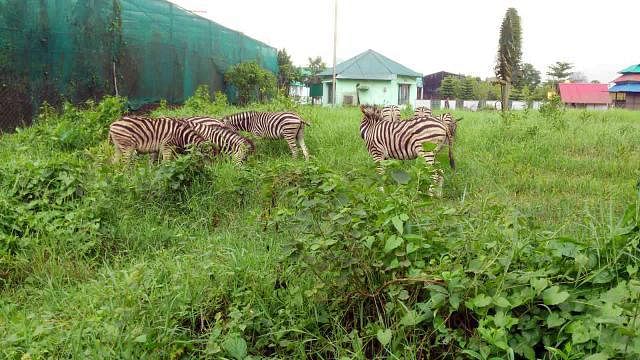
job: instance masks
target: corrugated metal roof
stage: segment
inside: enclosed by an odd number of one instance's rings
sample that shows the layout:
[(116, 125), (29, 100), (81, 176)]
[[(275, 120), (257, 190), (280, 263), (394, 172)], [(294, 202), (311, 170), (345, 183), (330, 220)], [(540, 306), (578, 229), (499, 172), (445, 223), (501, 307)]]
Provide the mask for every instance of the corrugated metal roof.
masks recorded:
[[(336, 68), (337, 78), (342, 79), (388, 80), (393, 79), (395, 75), (417, 77), (421, 77), (421, 74), (410, 69), (370, 49), (362, 53), (337, 65)], [(330, 68), (319, 74), (322, 76), (333, 76), (333, 69)]]
[(564, 103), (585, 104), (610, 104), (611, 99), (608, 93), (608, 88), (607, 84), (577, 83), (560, 83), (559, 85), (560, 94), (561, 98)]
[(608, 90), (610, 92), (625, 92), (640, 93), (640, 83), (638, 84), (633, 83), (629, 83), (627, 84), (623, 84), (615, 85)]
[(617, 84), (629, 82), (640, 82), (640, 74), (625, 74), (612, 81)]
[(619, 72), (624, 74), (631, 73), (640, 73), (640, 64), (634, 64), (636, 65), (632, 65), (626, 68)]

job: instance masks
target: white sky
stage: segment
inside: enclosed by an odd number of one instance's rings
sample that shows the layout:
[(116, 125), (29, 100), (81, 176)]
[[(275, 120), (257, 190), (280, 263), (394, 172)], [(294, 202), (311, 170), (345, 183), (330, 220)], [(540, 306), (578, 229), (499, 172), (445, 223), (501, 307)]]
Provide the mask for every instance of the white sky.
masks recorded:
[[(428, 74), (442, 70), (483, 77), (492, 76), (500, 25), (507, 7), (515, 7), (520, 15), (523, 29), (523, 61), (531, 63), (542, 73), (543, 80), (548, 66), (556, 61), (566, 61), (574, 64), (574, 71), (583, 72), (590, 79), (608, 83), (616, 77), (618, 71), (630, 65), (640, 63), (640, 0), (613, 0), (605, 1), (583, 0), (455, 0), (439, 1), (417, 0), (338, 0), (338, 34), (337, 57), (339, 62), (370, 48), (418, 72)], [(321, 56), (328, 66), (332, 66), (334, 0), (215, 0), (170, 0), (175, 3), (227, 27), (236, 30), (279, 49), (285, 48), (296, 65), (306, 65), (308, 57)]]

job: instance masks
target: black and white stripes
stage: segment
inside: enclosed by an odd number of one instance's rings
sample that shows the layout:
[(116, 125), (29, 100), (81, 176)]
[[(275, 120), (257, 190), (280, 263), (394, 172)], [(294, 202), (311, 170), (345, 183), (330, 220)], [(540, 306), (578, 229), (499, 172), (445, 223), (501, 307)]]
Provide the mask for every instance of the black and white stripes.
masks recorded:
[[(455, 169), (455, 163), (449, 133), (445, 125), (437, 121), (427, 121), (423, 119), (419, 119), (396, 122), (383, 120), (379, 108), (363, 105), (361, 109), (363, 116), (360, 128), (361, 136), (365, 141), (369, 153), (378, 165), (378, 170), (383, 171), (379, 163), (385, 159), (392, 159), (407, 160), (414, 159), (421, 155), (429, 165), (434, 164), (436, 152), (445, 144), (449, 144), (449, 158), (451, 167)], [(437, 144), (436, 151), (425, 151), (422, 145), (427, 142)]]
[(184, 152), (189, 145), (202, 143), (206, 140), (193, 129), (185, 124), (181, 123), (169, 118), (153, 119), (142, 117), (130, 117), (126, 116), (110, 125), (109, 134), (109, 139), (114, 143), (116, 151), (114, 161), (118, 161), (123, 154), (126, 158), (130, 158), (134, 152), (145, 153), (160, 153), (163, 160), (171, 159), (175, 153)]
[(309, 156), (304, 140), (304, 127), (309, 124), (302, 119), (297, 114), (290, 112), (255, 112), (251, 111), (234, 114), (223, 118), (224, 123), (231, 128), (237, 131), (245, 131), (250, 132), (256, 136), (261, 138), (274, 139), (286, 139), (294, 159), (297, 155), (299, 145), (306, 160)]

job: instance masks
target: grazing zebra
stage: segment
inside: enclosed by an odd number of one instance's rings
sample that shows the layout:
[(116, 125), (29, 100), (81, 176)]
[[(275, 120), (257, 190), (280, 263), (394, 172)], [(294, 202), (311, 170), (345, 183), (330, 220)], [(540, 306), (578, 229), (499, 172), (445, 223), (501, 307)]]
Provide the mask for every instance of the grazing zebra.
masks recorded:
[[(361, 137), (365, 140), (368, 152), (377, 164), (378, 173), (383, 173), (382, 160), (389, 159), (410, 160), (422, 156), (429, 165), (435, 164), (435, 153), (441, 149), (445, 143), (448, 144), (450, 167), (455, 169), (452, 146), (446, 126), (437, 121), (428, 121), (424, 119), (418, 119), (399, 122), (383, 121), (379, 109), (375, 107), (362, 105), (361, 110), (364, 116), (361, 122), (360, 129)], [(433, 173), (432, 178), (439, 186), (442, 182), (442, 176), (440, 171), (436, 169)], [(435, 151), (424, 151), (423, 144), (428, 142), (437, 144)], [(433, 191), (433, 183), (429, 190)]]
[(382, 119), (386, 121), (400, 121), (401, 119), (401, 112), (399, 106), (395, 105), (387, 105), (382, 108), (381, 113)]
[(223, 118), (223, 122), (235, 131), (245, 131), (250, 132), (256, 136), (261, 138), (276, 139), (284, 139), (286, 140), (294, 158), (297, 157), (297, 145), (299, 145), (306, 160), (310, 157), (304, 141), (304, 126), (309, 124), (302, 119), (297, 114), (290, 112), (258, 112), (252, 111), (234, 114)]
[(430, 108), (422, 106), (423, 107), (418, 107), (415, 109), (413, 118), (431, 117), (432, 116), (432, 112)]
[[(175, 152), (184, 152), (189, 144), (199, 145), (206, 140), (194, 130), (185, 124), (170, 118), (153, 119), (139, 116), (126, 116), (110, 124), (109, 135), (109, 140), (114, 144), (116, 152), (112, 162), (117, 162), (123, 154), (126, 159), (130, 159), (134, 152), (143, 153), (152, 153), (152, 156), (161, 153), (163, 160), (168, 160), (172, 158)], [(218, 151), (214, 148), (213, 155), (217, 155)]]
[(222, 122), (218, 120), (210, 118), (188, 118), (184, 119), (179, 119), (195, 130), (207, 140), (211, 142), (220, 149), (222, 153), (231, 154), (236, 164), (240, 164), (246, 160), (247, 156), (255, 151), (255, 146), (251, 140), (241, 135), (237, 132), (228, 127)]

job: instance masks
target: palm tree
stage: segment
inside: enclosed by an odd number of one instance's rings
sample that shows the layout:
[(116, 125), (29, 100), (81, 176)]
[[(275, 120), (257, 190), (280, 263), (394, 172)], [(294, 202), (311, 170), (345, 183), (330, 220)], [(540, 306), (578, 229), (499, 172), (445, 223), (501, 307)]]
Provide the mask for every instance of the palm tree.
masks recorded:
[(510, 87), (514, 73), (519, 69), (522, 54), (521, 51), (521, 34), (520, 19), (515, 8), (509, 8), (506, 13), (501, 26), (500, 32), (499, 47), (495, 72), (501, 86), (502, 104), (502, 111), (506, 111), (508, 104)]

